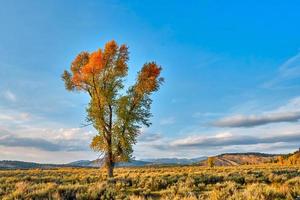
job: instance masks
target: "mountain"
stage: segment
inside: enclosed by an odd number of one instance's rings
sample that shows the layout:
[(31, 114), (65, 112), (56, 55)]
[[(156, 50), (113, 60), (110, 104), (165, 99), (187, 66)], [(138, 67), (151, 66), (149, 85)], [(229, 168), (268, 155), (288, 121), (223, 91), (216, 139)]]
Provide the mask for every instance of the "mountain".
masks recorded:
[[(61, 167), (95, 167), (95, 168), (99, 167), (103, 165), (103, 160), (99, 159), (98, 159), (90, 161), (91, 160), (80, 160), (72, 162), (65, 164), (43, 164), (30, 162), (16, 161), (0, 161), (0, 169), (29, 169), (38, 168), (45, 169)], [(133, 160), (129, 162), (126, 162), (116, 163), (116, 167), (126, 167), (141, 166), (162, 165), (187, 165), (199, 163), (202, 160), (204, 160), (208, 157), (201, 157), (197, 158), (189, 159), (167, 158), (154, 159), (138, 160)]]
[(103, 165), (104, 164), (103, 161), (104, 160), (98, 159), (94, 160), (91, 160), (93, 161), (87, 160), (82, 160), (76, 161), (69, 163), (65, 164), (68, 166), (75, 167), (99, 167)]
[[(235, 166), (249, 164), (258, 164), (267, 163), (275, 161), (278, 155), (276, 154), (268, 154), (252, 152), (248, 152), (250, 153), (229, 153), (223, 154), (213, 157), (215, 166)], [(200, 162), (200, 165), (206, 166), (207, 164), (207, 160), (204, 160)]]
[(196, 158), (189, 159), (183, 158), (184, 159), (175, 158), (167, 158), (151, 159), (145, 159), (145, 161), (150, 162), (154, 164), (163, 165), (165, 164), (170, 165), (174, 164), (183, 165), (187, 165), (199, 163), (200, 161), (205, 160), (208, 158), (206, 157), (200, 157)]
[(72, 162), (71, 162), (66, 165), (77, 166), (87, 166), (91, 165), (91, 161), (87, 160), (80, 160)]
[(0, 169), (24, 169), (41, 168), (46, 169), (58, 167), (67, 167), (64, 165), (48, 164), (44, 164), (29, 162), (18, 161), (14, 161), (2, 160), (4, 161), (0, 161)]
[[(203, 160), (207, 159), (207, 157), (200, 157), (196, 158), (190, 159), (168, 158), (151, 159), (139, 160), (133, 160), (129, 162), (124, 162), (116, 163), (116, 167), (122, 167), (141, 166), (161, 165), (187, 165), (196, 164)], [(66, 165), (81, 167), (99, 167), (104, 163), (100, 163), (96, 161), (80, 160), (82, 161), (77, 161), (69, 163)]]
[(145, 161), (139, 160), (133, 160), (129, 162), (124, 162), (116, 163), (116, 166), (119, 167), (129, 167), (138, 166), (142, 166), (153, 165), (153, 163)]

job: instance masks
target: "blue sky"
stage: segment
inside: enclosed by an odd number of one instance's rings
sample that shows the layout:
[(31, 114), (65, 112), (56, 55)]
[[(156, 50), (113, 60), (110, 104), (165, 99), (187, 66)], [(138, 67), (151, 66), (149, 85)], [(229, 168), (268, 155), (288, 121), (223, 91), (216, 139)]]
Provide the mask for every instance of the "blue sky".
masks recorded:
[(133, 83), (137, 72), (144, 62), (154, 60), (163, 67), (163, 75), (166, 80), (160, 91), (153, 96), (152, 119), (153, 125), (149, 128), (143, 128), (133, 155), (138, 159), (160, 157), (195, 157), (230, 152), (260, 151), (268, 153), (289, 152), (298, 148), (300, 140), (300, 53), (300, 1), (192, 1), (188, 3), (181, 1), (28, 1), (0, 1), (0, 160), (4, 159), (62, 163), (80, 159), (95, 159), (98, 155), (90, 151), (88, 146), (90, 138), (96, 133), (92, 128), (80, 128), (85, 118), (85, 109), (88, 99), (86, 95), (67, 92), (60, 78), (62, 71), (69, 68), (71, 61), (82, 50), (92, 51), (104, 45), (107, 41), (114, 39), (119, 43), (125, 43), (129, 46), (130, 54), (128, 85)]

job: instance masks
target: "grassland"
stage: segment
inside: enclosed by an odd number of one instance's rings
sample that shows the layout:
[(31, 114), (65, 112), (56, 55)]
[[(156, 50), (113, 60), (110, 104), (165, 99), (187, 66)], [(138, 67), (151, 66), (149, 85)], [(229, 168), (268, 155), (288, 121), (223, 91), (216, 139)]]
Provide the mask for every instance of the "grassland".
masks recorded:
[(255, 200), (294, 199), (300, 196), (300, 166), (282, 166), (273, 164), (271, 165), (227, 167), (219, 167), (211, 168), (195, 166), (167, 167), (118, 168), (115, 172), (116, 180), (114, 184), (106, 182), (106, 175), (105, 170), (81, 168), (63, 168), (47, 170), (36, 169), (32, 170), (0, 170), (0, 199), (84, 199), (88, 200), (99, 199), (171, 199), (202, 199), (223, 200), (232, 199)]

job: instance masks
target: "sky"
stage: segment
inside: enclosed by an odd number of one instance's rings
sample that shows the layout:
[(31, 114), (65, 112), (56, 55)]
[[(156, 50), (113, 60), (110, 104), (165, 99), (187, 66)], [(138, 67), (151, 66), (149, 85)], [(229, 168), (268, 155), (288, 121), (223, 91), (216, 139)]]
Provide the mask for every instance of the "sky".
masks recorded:
[(89, 150), (90, 139), (97, 133), (92, 127), (82, 127), (85, 122), (85, 108), (89, 100), (87, 95), (82, 93), (71, 93), (65, 90), (63, 82), (60, 77), (64, 69), (68, 69), (75, 56), (82, 51), (93, 51), (104, 46), (106, 42), (114, 39), (120, 44), (128, 44), (130, 53), (129, 75), (126, 81), (126, 87), (134, 83), (137, 72), (145, 62), (155, 61), (164, 68), (162, 74), (166, 81), (158, 92), (153, 95), (151, 127), (147, 128), (143, 127), (132, 155), (137, 159), (173, 157), (188, 158), (216, 155), (222, 153), (237, 152), (287, 153), (297, 150), (300, 144), (300, 2), (296, 0), (230, 1), (223, 0), (179, 1), (118, 1), (70, 1), (48, 0), (8, 1), (0, 0), (0, 160), (19, 160), (46, 163), (65, 163), (77, 160), (97, 159), (98, 153)]

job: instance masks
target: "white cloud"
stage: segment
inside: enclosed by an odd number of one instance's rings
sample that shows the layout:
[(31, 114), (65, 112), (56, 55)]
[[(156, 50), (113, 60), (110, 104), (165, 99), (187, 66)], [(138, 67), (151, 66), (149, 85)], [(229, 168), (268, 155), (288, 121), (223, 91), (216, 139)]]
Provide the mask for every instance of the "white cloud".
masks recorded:
[[(19, 122), (23, 121), (27, 121), (31, 119), (31, 115), (28, 113), (23, 112), (19, 113), (17, 112), (5, 111), (6, 113), (0, 113), (0, 120), (3, 121)], [(3, 110), (1, 111), (3, 112)]]
[(220, 139), (225, 138), (232, 137), (233, 136), (232, 133), (228, 132), (224, 132), (216, 134), (215, 138), (222, 138)]
[(17, 147), (10, 147), (0, 146), (0, 158), (3, 160), (20, 160), (30, 162), (48, 163), (59, 164), (63, 164), (75, 161), (84, 159), (91, 160), (97, 158), (97, 154), (92, 152), (87, 153), (82, 151), (71, 151), (67, 152), (61, 151), (52, 152), (38, 149), (31, 148)]
[[(268, 123), (263, 126), (254, 126), (250, 128), (239, 127), (233, 128), (222, 128), (208, 127), (204, 129), (198, 126), (184, 131), (179, 131), (180, 134), (175, 137), (166, 135), (161, 133), (159, 139), (152, 141), (145, 141), (136, 144), (134, 153), (138, 158), (149, 157), (194, 157), (216, 155), (221, 153), (236, 152), (249, 152), (280, 153), (287, 153), (298, 149), (300, 141), (300, 123)], [(286, 104), (254, 116), (262, 117), (269, 116), (270, 119), (279, 118), (298, 117), (294, 114), (300, 112), (300, 97), (296, 97), (289, 100)]]
[(160, 140), (162, 137), (160, 133), (153, 133), (149, 131), (151, 130), (147, 127), (142, 127), (140, 130), (140, 134), (137, 139), (139, 143), (142, 142), (142, 143), (153, 142)]
[(224, 115), (224, 113), (210, 112), (202, 112), (204, 113), (200, 112), (197, 112), (192, 115), (194, 118), (198, 118), (202, 117), (200, 118), (204, 117), (206, 118), (220, 116)]
[(297, 144), (300, 140), (300, 132), (296, 132), (292, 134), (277, 135), (267, 136), (257, 136), (241, 134), (224, 133), (220, 133), (212, 136), (190, 136), (186, 138), (179, 139), (172, 142), (170, 144), (171, 147), (179, 148), (180, 147), (192, 148), (207, 147), (205, 148), (218, 147), (230, 146), (241, 145), (239, 146), (248, 145), (269, 144), (273, 144), (282, 142), (287, 143), (291, 143), (296, 142)]
[(280, 107), (276, 109), (266, 112), (263, 113), (259, 115), (244, 115), (236, 114), (232, 116), (225, 117), (215, 121), (212, 123), (214, 126), (221, 127), (253, 127), (261, 125), (264, 125), (272, 123), (287, 122), (297, 122), (300, 118), (300, 97), (296, 97), (296, 98), (290, 100), (287, 104)]
[[(152, 133), (150, 129), (145, 128), (141, 129), (141, 135), (138, 139), (138, 143), (134, 147), (134, 155), (138, 158), (187, 157), (197, 157), (205, 155), (215, 155), (219, 153), (233, 152), (260, 151), (268, 153), (279, 152), (290, 152), (297, 148), (299, 141), (298, 135), (300, 128), (300, 124), (296, 123), (275, 123), (271, 125), (259, 126), (249, 129), (241, 128), (216, 130), (216, 128), (204, 129), (195, 127), (191, 130), (180, 132), (176, 138), (173, 136), (168, 137), (160, 132), (156, 132)], [(4, 114), (0, 111), (0, 143), (3, 142), (0, 146), (0, 158), (42, 162), (53, 162), (57, 163), (68, 162), (79, 159), (93, 159), (97, 158), (96, 154), (89, 150), (89, 144), (95, 132), (88, 128), (80, 129), (82, 128), (67, 127), (63, 124), (55, 123), (48, 121), (32, 114), (6, 110)], [(293, 98), (286, 104), (273, 110), (261, 114), (268, 115), (274, 113), (286, 113), (299, 111), (300, 97)], [(16, 118), (23, 123), (15, 123)], [(3, 144), (6, 139), (8, 141), (4, 146)], [(9, 132), (1, 132), (6, 129)]]
[[(32, 113), (19, 112), (15, 110), (4, 109), (0, 108), (0, 148), (4, 151), (0, 151), (0, 159), (19, 160), (23, 160), (41, 162), (52, 162), (55, 157), (54, 155), (60, 155), (57, 159), (56, 163), (64, 160), (68, 161), (75, 161), (70, 158), (77, 158), (73, 152), (77, 152), (78, 155), (82, 155), (81, 159), (86, 159), (92, 155), (96, 158), (95, 153), (92, 152), (89, 147), (91, 140), (95, 133), (91, 128), (77, 128), (67, 127), (63, 124), (57, 123), (41, 117), (31, 114)], [(15, 151), (21, 151), (22, 148), (22, 154), (14, 154)], [(45, 155), (41, 157), (39, 154)], [(27, 160), (31, 157), (31, 160)]]
[(283, 112), (292, 111), (290, 112), (295, 111), (293, 112), (297, 111), (300, 111), (300, 96), (293, 98), (289, 100), (286, 104), (281, 106), (275, 110), (273, 111), (276, 112)]
[(278, 125), (270, 126), (258, 127), (250, 129), (244, 129), (240, 128), (218, 132), (205, 133), (205, 132), (192, 133), (187, 133), (178, 138), (167, 138), (162, 136), (160, 139), (153, 142), (146, 142), (142, 144), (137, 143), (135, 154), (141, 157), (160, 157), (187, 157), (191, 158), (193, 157), (217, 155), (217, 154), (235, 152), (253, 152), (276, 153), (287, 153), (298, 149), (300, 138), (300, 124), (290, 124), (282, 125), (276, 124)]
[[(27, 130), (17, 130), (14, 132), (11, 130), (0, 129), (0, 146), (13, 147), (18, 147), (33, 148), (41, 150), (50, 151), (89, 151), (89, 144), (93, 136), (93, 132), (82, 129), (76, 128), (62, 128), (58, 129), (50, 128), (43, 129), (37, 128), (29, 128), (28, 126)], [(27, 134), (28, 131), (31, 134)]]
[(247, 115), (249, 116), (241, 115), (236, 115), (223, 118), (214, 122), (213, 123), (214, 126), (221, 127), (252, 127), (261, 125), (265, 125), (270, 123), (287, 122), (297, 122), (300, 118), (300, 112), (287, 112), (283, 113), (276, 113), (261, 115)]
[(298, 54), (294, 56), (289, 59), (284, 63), (281, 65), (279, 71), (282, 77), (288, 78), (292, 78), (299, 77), (300, 75), (300, 53), (298, 53)]
[(15, 94), (9, 90), (6, 90), (3, 94), (6, 99), (12, 102), (16, 102), (17, 99)]
[(170, 125), (175, 123), (175, 118), (173, 117), (167, 117), (169, 118), (164, 118), (160, 120), (160, 124), (163, 125)]

